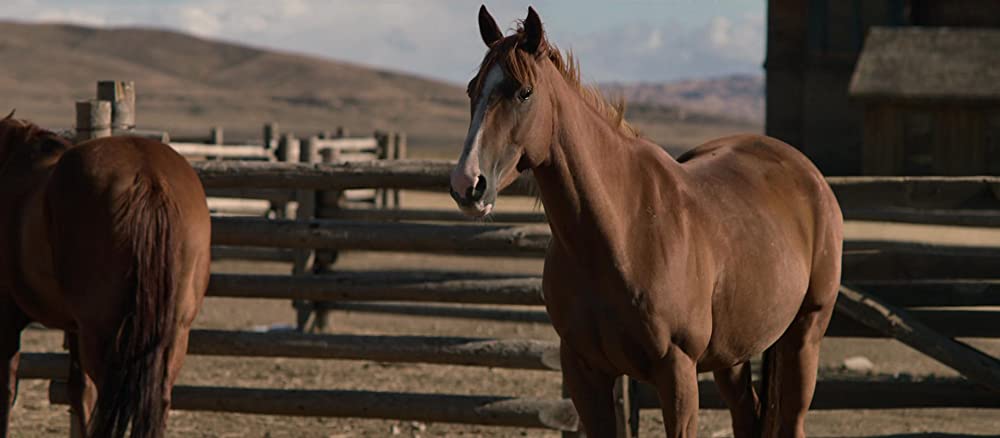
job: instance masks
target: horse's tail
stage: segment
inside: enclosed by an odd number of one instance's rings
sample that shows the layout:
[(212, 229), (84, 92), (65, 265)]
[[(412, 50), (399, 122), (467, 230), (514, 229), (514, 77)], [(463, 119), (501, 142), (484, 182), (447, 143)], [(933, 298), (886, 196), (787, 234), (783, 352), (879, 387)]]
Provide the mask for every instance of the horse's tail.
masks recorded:
[(772, 345), (765, 350), (762, 356), (761, 379), (759, 398), (760, 405), (757, 417), (755, 436), (760, 437), (769, 437), (774, 436), (778, 422), (778, 408), (777, 404), (778, 400), (777, 387), (778, 383), (777, 368), (775, 364), (776, 346)]
[(176, 296), (178, 287), (173, 277), (174, 257), (179, 248), (173, 237), (172, 221), (179, 213), (166, 184), (152, 176), (137, 176), (134, 184), (116, 203), (114, 222), (116, 242), (133, 260), (128, 277), (133, 289), (126, 294), (125, 315), (107, 359), (107, 373), (99, 388), (97, 404), (91, 423), (91, 436), (120, 438), (124, 436), (131, 421), (131, 438), (161, 438), (165, 432), (169, 362), (177, 329)]

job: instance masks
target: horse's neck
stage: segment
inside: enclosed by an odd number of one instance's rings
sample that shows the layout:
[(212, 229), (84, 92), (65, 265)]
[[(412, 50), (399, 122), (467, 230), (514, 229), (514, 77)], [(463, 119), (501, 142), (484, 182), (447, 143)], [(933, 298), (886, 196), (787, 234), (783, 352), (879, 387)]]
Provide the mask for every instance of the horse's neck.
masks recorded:
[[(568, 250), (589, 252), (593, 250), (619, 252), (625, 250), (625, 241), (633, 212), (644, 209), (642, 191), (652, 189), (653, 184), (668, 184), (681, 178), (679, 165), (654, 145), (622, 134), (603, 117), (589, 107), (573, 91), (572, 98), (558, 99), (555, 132), (552, 142), (550, 160), (533, 170), (554, 237)], [(659, 169), (656, 182), (650, 181), (648, 168), (657, 164), (648, 162), (652, 156), (663, 163), (663, 168)], [(657, 202), (669, 202), (668, 198)], [(592, 248), (596, 244), (603, 248)]]

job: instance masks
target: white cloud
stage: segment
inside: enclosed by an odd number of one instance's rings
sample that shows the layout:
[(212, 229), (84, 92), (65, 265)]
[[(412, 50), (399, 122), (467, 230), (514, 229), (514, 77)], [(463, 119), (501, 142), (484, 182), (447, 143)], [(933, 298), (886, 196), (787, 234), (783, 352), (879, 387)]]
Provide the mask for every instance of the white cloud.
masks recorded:
[(763, 58), (765, 38), (765, 24), (763, 15), (746, 15), (735, 21), (727, 17), (719, 16), (713, 18), (705, 29), (700, 30), (707, 35), (707, 39), (710, 43), (710, 47), (716, 55), (747, 62), (760, 62)]
[(214, 14), (202, 7), (196, 6), (182, 6), (177, 12), (179, 20), (173, 24), (183, 30), (199, 36), (217, 36), (224, 27), (217, 14)]
[(39, 21), (50, 22), (66, 22), (94, 26), (100, 26), (104, 25), (108, 22), (105, 17), (86, 11), (76, 9), (62, 8), (57, 9), (53, 8), (43, 8), (32, 18)]

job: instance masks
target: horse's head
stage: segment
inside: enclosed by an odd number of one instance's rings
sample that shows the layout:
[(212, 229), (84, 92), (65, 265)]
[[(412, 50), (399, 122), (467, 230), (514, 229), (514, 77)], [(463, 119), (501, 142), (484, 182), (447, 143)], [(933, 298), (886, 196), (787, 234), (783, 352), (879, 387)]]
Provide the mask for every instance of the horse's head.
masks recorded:
[(0, 164), (5, 163), (13, 151), (23, 143), (24, 139), (25, 126), (21, 121), (14, 118), (15, 110), (12, 110), (7, 116), (0, 120)]
[(12, 163), (11, 159), (16, 156), (18, 151), (22, 151), (29, 147), (38, 152), (24, 155), (28, 159), (34, 159), (44, 156), (53, 156), (72, 146), (68, 141), (51, 132), (40, 128), (30, 122), (14, 118), (14, 110), (0, 121), (0, 173), (12, 166), (16, 167), (24, 163)]
[(471, 121), (458, 164), (450, 175), (451, 194), (463, 212), (479, 218), (490, 213), (494, 206), (498, 192), (512, 183), (521, 171), (535, 167), (547, 161), (554, 127), (553, 112), (552, 73), (557, 73), (550, 57), (559, 53), (546, 42), (541, 20), (533, 8), (529, 8), (527, 17), (514, 34), (505, 37), (493, 18), (483, 5), (479, 12), (479, 25), (481, 37), (489, 49), (476, 76), (469, 83), (468, 90), (471, 106)]

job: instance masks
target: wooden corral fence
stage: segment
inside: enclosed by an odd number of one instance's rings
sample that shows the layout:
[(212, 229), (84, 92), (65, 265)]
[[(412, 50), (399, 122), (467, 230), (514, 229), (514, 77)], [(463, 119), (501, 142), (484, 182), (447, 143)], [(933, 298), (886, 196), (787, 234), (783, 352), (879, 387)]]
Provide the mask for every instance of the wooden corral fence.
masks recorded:
[[(322, 257), (326, 251), (361, 250), (541, 257), (551, 235), (543, 224), (456, 224), (457, 212), (429, 210), (336, 209), (335, 214), (320, 215), (322, 194), (357, 189), (445, 190), (453, 162), (404, 160), (339, 161), (334, 157), (313, 160), (325, 139), (277, 136), (275, 127), (261, 144), (285, 160), (206, 160), (192, 162), (210, 194), (237, 194), (236, 198), (255, 198), (299, 204), (295, 218), (213, 216), (213, 243), (218, 249), (250, 247), (282, 250), (294, 264), (293, 275), (212, 274), (209, 296), (338, 302), (372, 310), (393, 310), (387, 302), (457, 303), (531, 306), (519, 311), (502, 311), (486, 316), (543, 321), (541, 278), (464, 272), (329, 272)], [(962, 379), (907, 380), (883, 376), (864, 378), (820, 378), (813, 407), (817, 409), (872, 409), (918, 407), (1000, 407), (1000, 361), (954, 338), (1000, 338), (1000, 312), (988, 307), (1000, 304), (1000, 242), (984, 242), (976, 246), (951, 246), (913, 242), (848, 240), (845, 250), (843, 286), (829, 336), (892, 337), (960, 372)], [(577, 429), (576, 412), (566, 398), (544, 400), (499, 396), (207, 387), (175, 387), (174, 408), (277, 415), (342, 416), (547, 428), (571, 432)], [(551, 341), (443, 337), (335, 335), (194, 330), (189, 349), (192, 354), (413, 362), (559, 371), (558, 346)], [(1000, 227), (1000, 177), (932, 178), (858, 178), (828, 178), (848, 219), (955, 224)], [(67, 355), (59, 353), (24, 353), (18, 373), (21, 378), (53, 379), (49, 396), (53, 403), (66, 403)], [(78, 106), (112, 113), (107, 124), (103, 115), (79, 117), (81, 139), (126, 130), (135, 123), (114, 112), (134, 86), (115, 86), (113, 98)], [(621, 436), (633, 435), (639, 409), (657, 406), (651, 391), (622, 378), (616, 388)], [(702, 408), (723, 408), (723, 403), (711, 381), (698, 384)], [(497, 221), (542, 222), (544, 213), (497, 214)], [(528, 184), (516, 184), (508, 194), (529, 194)]]
[[(849, 240), (845, 245), (843, 289), (829, 336), (892, 337), (957, 370), (965, 379), (903, 380), (889, 377), (821, 379), (816, 392), (814, 409), (872, 409), (918, 407), (1000, 407), (1000, 361), (954, 339), (966, 337), (1000, 337), (999, 312), (982, 307), (1000, 305), (1000, 242), (985, 242), (980, 246), (949, 246), (909, 242)], [(545, 400), (490, 396), (341, 391), (195, 387), (178, 387), (174, 396), (175, 408), (263, 414), (366, 417), (548, 428), (572, 432), (577, 426), (575, 412), (567, 399)], [(461, 224), (369, 221), (366, 216), (353, 219), (275, 219), (240, 217), (213, 217), (213, 244), (283, 248), (312, 257), (316, 250), (366, 250), (540, 257), (550, 239), (547, 227), (537, 224)], [(199, 330), (192, 333), (190, 350), (193, 354), (366, 360), (437, 363), (522, 369), (559, 370), (557, 345), (553, 342), (464, 338), (225, 332)], [(316, 275), (301, 270), (292, 275), (212, 275), (210, 296), (359, 302), (396, 301), (492, 304), (537, 306), (525, 311), (543, 320), (540, 277), (438, 272), (339, 272)], [(367, 162), (317, 163), (206, 161), (193, 163), (208, 189), (243, 190), (276, 189), (304, 192), (373, 188), (441, 190), (447, 187), (447, 174), (454, 162), (400, 160)], [(935, 211), (935, 222), (942, 222), (946, 211), (954, 211), (981, 225), (1000, 226), (1000, 178), (865, 178), (829, 178), (848, 219), (885, 220), (915, 220), (923, 211)], [(630, 433), (640, 408), (654, 408), (657, 402), (650, 392), (622, 379), (618, 406), (624, 435)], [(66, 373), (64, 354), (25, 354), (20, 374), (24, 378), (60, 378)], [(724, 407), (713, 383), (705, 381), (698, 385), (703, 408)], [(57, 382), (50, 385), (50, 400), (65, 403), (65, 386)], [(400, 209), (394, 219), (414, 219)], [(417, 218), (428, 218), (432, 213), (418, 212)]]

